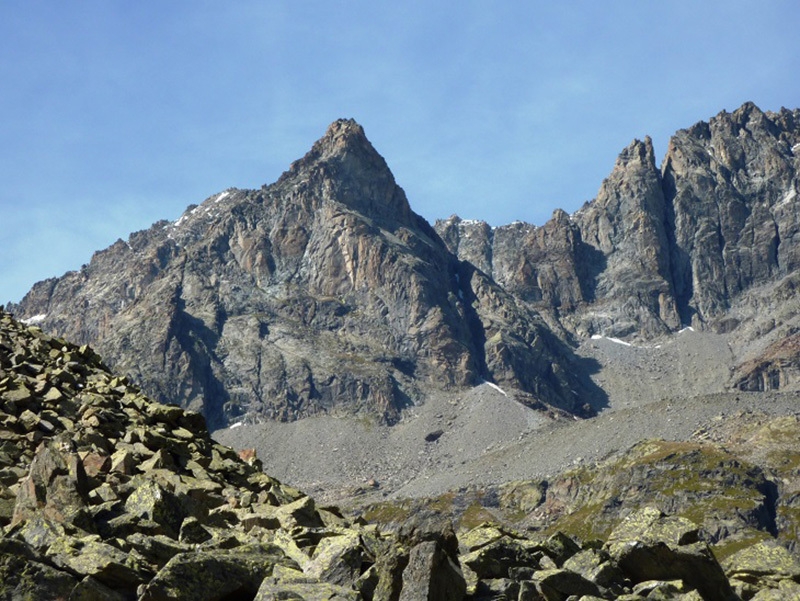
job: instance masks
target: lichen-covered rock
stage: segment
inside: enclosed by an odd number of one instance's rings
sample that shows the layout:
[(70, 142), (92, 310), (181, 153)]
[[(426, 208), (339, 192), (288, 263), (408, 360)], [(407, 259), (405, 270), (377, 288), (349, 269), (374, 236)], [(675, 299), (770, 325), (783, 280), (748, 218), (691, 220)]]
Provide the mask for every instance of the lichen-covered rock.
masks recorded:
[(244, 598), (255, 596), (265, 578), (271, 575), (275, 566), (280, 565), (297, 568), (297, 564), (286, 557), (280, 549), (273, 545), (260, 545), (254, 544), (227, 551), (181, 553), (173, 557), (155, 576), (145, 587), (139, 597), (140, 601), (164, 601), (190, 598), (200, 601), (210, 601), (238, 595)]
[(162, 528), (164, 534), (173, 538), (178, 538), (181, 524), (185, 516), (184, 510), (180, 502), (174, 495), (154, 481), (146, 479), (140, 479), (139, 484), (128, 497), (125, 503), (125, 510), (127, 514), (154, 522)]
[(800, 582), (800, 559), (781, 546), (773, 542), (760, 542), (743, 549), (725, 560), (723, 564), (726, 573), (731, 580), (751, 585), (757, 590), (762, 588), (777, 589), (781, 582)]
[(411, 601), (426, 600), (457, 601), (463, 599), (466, 591), (466, 584), (457, 560), (454, 560), (439, 541), (424, 541), (410, 549), (408, 564), (403, 573), (403, 582), (399, 601)]
[(631, 513), (611, 534), (606, 546), (610, 555), (627, 577), (635, 583), (653, 580), (682, 580), (691, 589), (697, 589), (706, 601), (733, 601), (736, 597), (723, 570), (706, 543), (698, 542), (697, 527), (686, 519), (665, 517), (658, 509), (646, 507)]
[(21, 599), (68, 599), (71, 593), (79, 582), (74, 575), (66, 571), (54, 568), (43, 558), (23, 543), (0, 537), (0, 598), (12, 600)]
[(85, 471), (77, 454), (70, 452), (67, 441), (49, 441), (40, 445), (32, 462), (28, 476), (20, 485), (11, 522), (13, 526), (38, 513), (55, 521), (72, 523), (83, 527), (87, 525), (85, 500), (88, 490)]
[(549, 569), (535, 572), (532, 579), (541, 595), (547, 600), (564, 599), (573, 595), (581, 596), (586, 595), (600, 595), (599, 587), (579, 574), (568, 570), (560, 569)]
[(282, 601), (286, 600), (309, 601), (363, 601), (363, 597), (357, 591), (325, 582), (287, 582), (273, 583), (266, 578), (253, 601)]
[(311, 558), (303, 572), (318, 580), (338, 585), (353, 587), (362, 572), (362, 566), (365, 561), (364, 549), (358, 534), (354, 532), (350, 532), (337, 536), (329, 536), (322, 539), (317, 545)]

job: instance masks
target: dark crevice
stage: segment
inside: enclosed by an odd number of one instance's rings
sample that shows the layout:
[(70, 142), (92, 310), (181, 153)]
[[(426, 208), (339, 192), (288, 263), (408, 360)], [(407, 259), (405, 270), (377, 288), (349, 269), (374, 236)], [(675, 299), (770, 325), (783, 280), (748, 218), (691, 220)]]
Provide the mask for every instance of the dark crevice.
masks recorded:
[(694, 313), (694, 309), (690, 306), (693, 294), (692, 271), (690, 259), (687, 251), (679, 246), (677, 239), (676, 215), (675, 202), (677, 195), (676, 187), (672, 171), (668, 164), (661, 179), (661, 183), (665, 204), (665, 221), (664, 228), (667, 239), (669, 258), (669, 269), (670, 285), (673, 291), (679, 318), (682, 325), (691, 325)]
[(470, 345), (479, 377), (490, 382), (491, 378), (486, 361), (485, 347), (486, 339), (483, 323), (475, 308), (477, 304), (477, 298), (470, 284), (473, 274), (477, 271), (476, 267), (467, 261), (457, 261), (456, 268), (457, 293), (461, 300), (465, 316), (465, 320), (470, 336)]

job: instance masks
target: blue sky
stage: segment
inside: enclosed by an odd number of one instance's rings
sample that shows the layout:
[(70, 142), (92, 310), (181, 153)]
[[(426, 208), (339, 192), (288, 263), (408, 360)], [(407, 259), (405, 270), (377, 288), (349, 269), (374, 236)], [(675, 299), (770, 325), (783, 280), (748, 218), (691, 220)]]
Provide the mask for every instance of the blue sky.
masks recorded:
[(429, 0), (425, 2), (203, 1), (34, 1), (0, 3), (0, 302), (19, 300), (34, 282), (78, 268), (96, 251), (160, 219), (176, 219), (187, 206), (229, 187), (254, 188), (272, 182), (340, 117), (355, 117), (389, 165), (415, 210), (430, 221), (455, 214), (499, 225), (521, 219), (541, 226), (557, 207), (571, 212), (595, 196), (619, 152), (635, 138), (653, 137), (659, 161), (673, 132), (752, 100), (766, 111), (800, 107), (800, 5), (796, 0), (491, 2)]

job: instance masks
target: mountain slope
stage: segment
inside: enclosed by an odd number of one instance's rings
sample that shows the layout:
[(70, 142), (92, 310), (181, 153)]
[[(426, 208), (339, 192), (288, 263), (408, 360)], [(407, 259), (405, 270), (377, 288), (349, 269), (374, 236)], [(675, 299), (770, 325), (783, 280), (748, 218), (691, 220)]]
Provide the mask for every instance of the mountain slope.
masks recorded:
[(432, 227), (413, 211), (386, 164), (354, 121), (340, 120), (275, 183), (258, 190), (226, 190), (191, 208), (175, 223), (163, 222), (99, 252), (83, 270), (37, 284), (12, 311), (52, 332), (95, 345), (117, 369), (130, 374), (158, 399), (202, 411), (216, 428), (244, 418), (290, 420), (318, 414), (367, 414), (394, 424), (407, 407), (441, 389), (459, 389), (488, 381), (526, 393), (521, 398), (587, 416), (606, 405), (610, 391), (600, 390), (589, 378), (598, 365), (576, 358), (573, 348), (596, 335), (651, 340), (687, 326), (729, 334), (735, 372), (727, 386), (753, 390), (794, 385), (797, 359), (780, 340), (800, 330), (800, 312), (791, 293), (798, 277), (798, 150), (800, 146), (800, 110), (765, 113), (750, 103), (675, 134), (660, 170), (649, 138), (625, 148), (595, 199), (571, 216), (558, 209), (543, 227), (520, 223), (499, 227), (453, 217)]
[(255, 191), (227, 190), (190, 209), (174, 223), (161, 222), (96, 254), (86, 268), (36, 285), (15, 310), (25, 317), (40, 315), (39, 324), (48, 330), (97, 347), (115, 368), (130, 374), (158, 399), (199, 410), (217, 427), (245, 416), (289, 420), (322, 413), (365, 413), (396, 422), (403, 408), (422, 397), (426, 390), (477, 384), (486, 379), (534, 393), (539, 400), (578, 412), (591, 398), (578, 402), (576, 392), (592, 392), (571, 367), (572, 353), (549, 329), (534, 309), (524, 306), (481, 273), (456, 259), (426, 222), (412, 211), (386, 164), (354, 121), (340, 120), (274, 184)]

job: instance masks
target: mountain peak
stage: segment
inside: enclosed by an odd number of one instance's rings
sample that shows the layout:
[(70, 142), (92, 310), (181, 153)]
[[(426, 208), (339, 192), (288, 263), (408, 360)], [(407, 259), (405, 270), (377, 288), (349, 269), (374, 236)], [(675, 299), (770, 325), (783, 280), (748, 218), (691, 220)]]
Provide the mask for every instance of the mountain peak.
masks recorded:
[(384, 169), (388, 170), (388, 167), (367, 138), (362, 126), (353, 119), (338, 119), (329, 125), (324, 135), (316, 141), (309, 152), (301, 159), (292, 164), (292, 171), (303, 168), (320, 161), (325, 161), (348, 155), (355, 155), (365, 159), (373, 161), (378, 158)]
[(331, 124), (323, 135), (303, 158), (292, 163), (289, 171), (283, 175), (279, 183), (293, 180), (310, 181), (319, 188), (314, 193), (318, 199), (338, 202), (370, 218), (393, 226), (402, 225), (416, 228), (419, 224), (410, 207), (403, 191), (396, 183), (387, 163), (367, 138), (361, 125), (352, 119), (338, 119)]
[(324, 145), (335, 148), (343, 148), (352, 144), (369, 144), (362, 126), (352, 119), (338, 119), (329, 125), (324, 136), (320, 141)]

